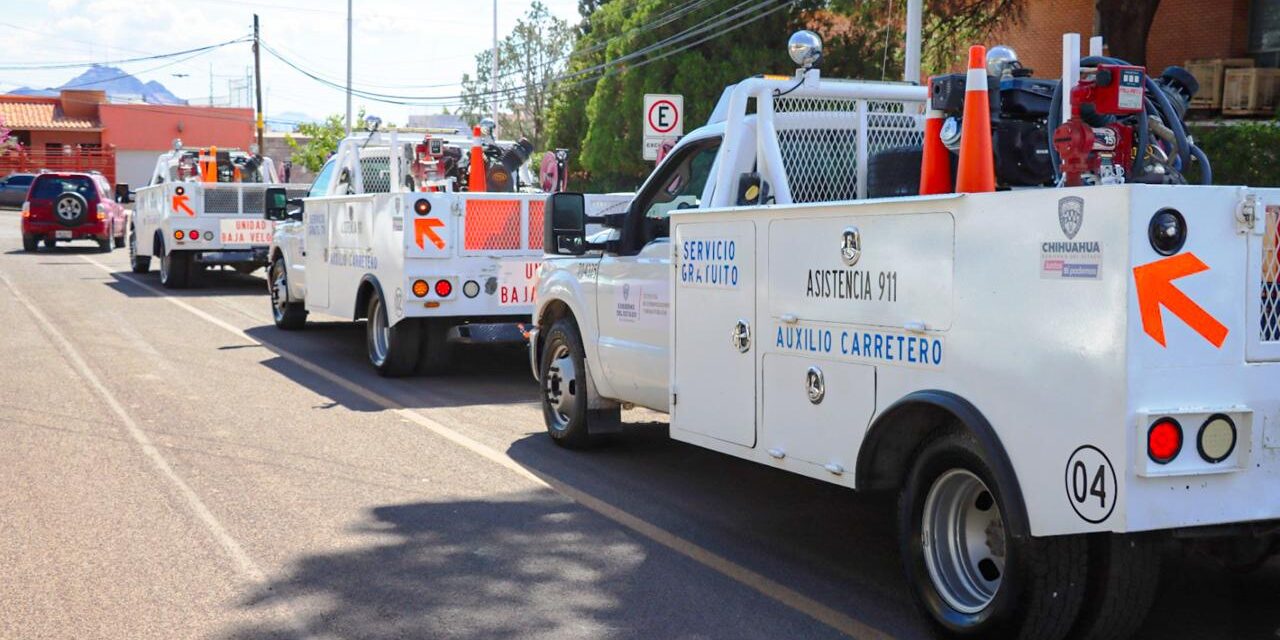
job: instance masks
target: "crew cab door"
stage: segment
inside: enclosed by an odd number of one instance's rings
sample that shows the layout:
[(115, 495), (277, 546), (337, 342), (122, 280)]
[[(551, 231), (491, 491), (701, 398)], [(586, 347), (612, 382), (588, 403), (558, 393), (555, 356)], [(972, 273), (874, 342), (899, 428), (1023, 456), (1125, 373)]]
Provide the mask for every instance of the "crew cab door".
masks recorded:
[(698, 208), (709, 193), (709, 181), (720, 141), (718, 136), (681, 147), (647, 181), (628, 212), (617, 253), (606, 254), (601, 260), (597, 278), (597, 319), (600, 330), (599, 359), (603, 373), (610, 381), (617, 399), (660, 410), (667, 410), (669, 401), (669, 330), (670, 286), (672, 246), (669, 237), (669, 216), (672, 210)]

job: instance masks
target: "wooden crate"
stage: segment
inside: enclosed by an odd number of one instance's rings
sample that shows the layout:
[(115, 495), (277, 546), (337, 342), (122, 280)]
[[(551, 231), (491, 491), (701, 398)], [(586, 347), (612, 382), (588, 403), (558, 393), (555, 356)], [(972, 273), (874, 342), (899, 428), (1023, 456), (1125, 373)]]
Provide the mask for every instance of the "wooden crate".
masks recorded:
[(1222, 109), (1223, 115), (1275, 115), (1277, 108), (1277, 100), (1280, 96), (1280, 69), (1262, 68), (1227, 69), (1224, 75)]
[(1200, 84), (1199, 90), (1191, 101), (1190, 108), (1197, 109), (1217, 110), (1221, 108), (1223, 93), (1224, 74), (1227, 69), (1252, 67), (1254, 63), (1252, 59), (1244, 58), (1221, 58), (1217, 59), (1189, 60), (1184, 66), (1197, 80)]

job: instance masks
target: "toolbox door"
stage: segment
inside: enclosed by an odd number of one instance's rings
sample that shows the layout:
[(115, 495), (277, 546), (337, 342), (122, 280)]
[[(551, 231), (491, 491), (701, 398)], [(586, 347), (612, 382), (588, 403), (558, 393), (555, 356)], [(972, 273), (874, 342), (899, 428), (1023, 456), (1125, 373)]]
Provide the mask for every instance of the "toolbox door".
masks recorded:
[(1269, 362), (1280, 361), (1280, 205), (1268, 204), (1265, 208), (1265, 217), (1248, 235), (1248, 291), (1247, 296), (1249, 325), (1246, 329), (1247, 343), (1247, 360), (1253, 362)]
[(674, 309), (671, 422), (673, 428), (748, 447), (755, 446), (757, 341), (761, 338), (756, 327), (755, 278), (756, 259), (755, 224), (752, 220), (684, 222), (676, 223), (673, 247)]

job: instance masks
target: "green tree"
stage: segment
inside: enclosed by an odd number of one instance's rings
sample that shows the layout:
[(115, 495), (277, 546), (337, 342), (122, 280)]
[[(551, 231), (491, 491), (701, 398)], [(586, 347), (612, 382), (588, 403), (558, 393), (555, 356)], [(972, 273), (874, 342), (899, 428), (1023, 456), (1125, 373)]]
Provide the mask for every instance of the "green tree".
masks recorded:
[[(291, 159), (313, 173), (319, 171), (327, 160), (337, 149), (345, 134), (345, 115), (335, 114), (320, 122), (298, 124), (297, 133), (308, 139), (304, 145), (290, 134), (286, 134), (286, 142), (293, 151)], [(355, 119), (357, 123), (363, 121), (366, 111), (362, 108)]]
[[(574, 34), (568, 23), (552, 15), (544, 5), (535, 1), (524, 16), (518, 19), (514, 30), (500, 42), (498, 47), (499, 131), (504, 138), (527, 137), (537, 150), (543, 149), (546, 142), (547, 114), (555, 87), (573, 45)], [(460, 112), (472, 125), (490, 113), (492, 97), (490, 80), (492, 52), (484, 51), (476, 56), (476, 75), (464, 74), (462, 81), (464, 95)]]

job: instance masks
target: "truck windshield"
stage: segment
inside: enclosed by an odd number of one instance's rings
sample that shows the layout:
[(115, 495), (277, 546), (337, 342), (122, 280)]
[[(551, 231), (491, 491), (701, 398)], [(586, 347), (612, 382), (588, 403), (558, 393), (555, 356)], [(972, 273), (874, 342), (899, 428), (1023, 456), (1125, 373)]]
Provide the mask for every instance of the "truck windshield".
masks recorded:
[(34, 184), (31, 195), (32, 199), (54, 199), (63, 193), (70, 192), (78, 193), (87, 200), (92, 198), (96, 194), (93, 182), (89, 177), (81, 176), (56, 177), (52, 176), (41, 176)]

